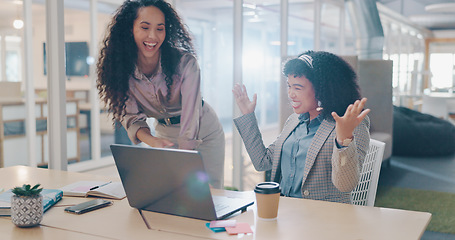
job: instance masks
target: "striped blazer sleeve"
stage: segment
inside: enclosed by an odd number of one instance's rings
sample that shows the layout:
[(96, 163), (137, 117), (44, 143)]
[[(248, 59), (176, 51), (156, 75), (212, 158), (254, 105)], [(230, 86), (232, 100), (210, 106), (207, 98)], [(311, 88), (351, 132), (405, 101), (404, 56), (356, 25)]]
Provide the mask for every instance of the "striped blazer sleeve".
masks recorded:
[(364, 161), (365, 155), (369, 145), (369, 120), (368, 116), (354, 129), (354, 139), (348, 147), (338, 149), (335, 142), (336, 140), (335, 122), (326, 120), (323, 121), (318, 129), (308, 150), (305, 164), (304, 175), (302, 185), (302, 194), (303, 198), (336, 202), (351, 203), (351, 192), (358, 183), (361, 169)]
[(273, 144), (267, 148), (265, 146), (263, 142), (262, 136), (260, 132), (255, 114), (253, 112), (234, 119), (234, 123), (240, 134), (243, 140), (246, 149), (256, 170), (259, 171), (265, 171), (272, 169), (273, 148), (274, 150)]
[(336, 135), (334, 139), (332, 161), (332, 182), (341, 192), (350, 192), (357, 186), (360, 176), (360, 172), (367, 152), (369, 147), (369, 139), (370, 141), (369, 128), (370, 123), (368, 116), (354, 129), (353, 135), (355, 139), (350, 143), (348, 147), (339, 149), (335, 145)]
[(272, 170), (271, 175), (272, 182), (273, 181), (279, 182), (281, 177), (280, 174), (280, 162), (282, 145), (294, 128), (299, 124), (298, 114), (291, 114), (284, 125), (283, 129), (275, 141), (266, 148), (263, 143), (262, 136), (258, 127), (257, 120), (254, 113), (246, 114), (233, 120), (244, 142), (247, 151), (256, 170), (263, 171)]

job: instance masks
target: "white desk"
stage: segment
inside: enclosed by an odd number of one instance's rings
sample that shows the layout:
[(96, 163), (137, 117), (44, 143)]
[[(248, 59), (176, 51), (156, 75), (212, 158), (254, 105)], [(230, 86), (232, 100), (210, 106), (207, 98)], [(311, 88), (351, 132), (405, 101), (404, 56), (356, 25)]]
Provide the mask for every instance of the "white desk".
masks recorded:
[[(240, 236), (231, 236), (224, 232), (220, 233), (214, 233), (205, 227), (205, 221), (150, 212), (142, 210), (142, 217), (139, 211), (130, 207), (126, 198), (120, 201), (114, 201), (114, 205), (81, 215), (73, 215), (63, 211), (64, 206), (89, 200), (84, 198), (64, 197), (60, 202), (45, 213), (40, 227), (34, 228), (18, 228), (13, 225), (9, 217), (0, 217), (0, 233), (1, 239), (17, 239), (16, 236), (24, 237), (37, 235), (37, 239), (156, 239), (243, 239), (335, 239), (419, 239), (422, 235), (431, 218), (430, 213), (381, 208), (366, 207), (320, 201), (286, 198), (281, 198), (277, 221), (263, 221), (256, 218), (255, 207), (250, 207), (248, 212), (232, 217), (239, 222), (248, 222), (252, 228), (255, 234)], [(0, 187), (6, 189), (26, 183), (41, 183), (44, 188), (58, 188), (70, 183), (81, 180), (120, 180), (101, 176), (26, 167), (22, 166), (17, 166), (6, 168), (0, 168)], [(214, 194), (235, 195), (240, 195), (244, 197), (253, 197), (252, 192), (235, 192), (215, 190)]]
[(437, 117), (448, 120), (451, 113), (455, 113), (455, 94), (448, 92), (432, 92), (423, 95), (422, 104), (422, 113), (430, 114)]
[(447, 92), (432, 92), (428, 94), (431, 97), (436, 98), (451, 99), (455, 99), (455, 93)]

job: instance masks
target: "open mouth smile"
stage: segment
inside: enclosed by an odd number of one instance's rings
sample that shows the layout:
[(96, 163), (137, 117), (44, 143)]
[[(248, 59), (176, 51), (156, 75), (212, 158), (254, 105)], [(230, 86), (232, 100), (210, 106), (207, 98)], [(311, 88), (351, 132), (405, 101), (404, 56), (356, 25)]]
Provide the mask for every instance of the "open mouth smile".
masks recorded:
[(147, 49), (152, 49), (158, 44), (156, 43), (144, 42), (144, 46), (145, 45)]

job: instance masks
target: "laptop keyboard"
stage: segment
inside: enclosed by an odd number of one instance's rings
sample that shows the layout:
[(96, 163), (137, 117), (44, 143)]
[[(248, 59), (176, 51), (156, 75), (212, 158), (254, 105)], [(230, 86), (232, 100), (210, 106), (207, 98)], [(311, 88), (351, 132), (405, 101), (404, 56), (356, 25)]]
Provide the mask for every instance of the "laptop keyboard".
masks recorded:
[(216, 196), (212, 196), (213, 198), (213, 200), (216, 213), (217, 212), (223, 211), (225, 209), (229, 207), (229, 205), (226, 198)]

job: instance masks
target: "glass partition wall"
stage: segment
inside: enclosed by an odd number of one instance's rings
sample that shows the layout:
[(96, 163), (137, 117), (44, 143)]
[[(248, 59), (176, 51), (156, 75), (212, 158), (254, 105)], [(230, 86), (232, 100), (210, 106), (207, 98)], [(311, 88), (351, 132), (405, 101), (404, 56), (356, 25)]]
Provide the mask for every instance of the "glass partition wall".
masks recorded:
[[(2, 95), (2, 113), (9, 112), (8, 116), (2, 119), (2, 129), (0, 139), (2, 147), (0, 160), (1, 166), (7, 166), (21, 164), (28, 164), (28, 159), (35, 157), (37, 167), (48, 167), (49, 161), (49, 142), (48, 125), (49, 111), (48, 98), (49, 94), (48, 77), (49, 66), (48, 62), (49, 47), (46, 43), (46, 34), (47, 30), (45, 1), (28, 1), (28, 7), (24, 6), (24, 1), (1, 1), (0, 4), (2, 24), (0, 25), (1, 73), (0, 83), (5, 82), (19, 82), (21, 86), (17, 98), (6, 99)], [(66, 148), (67, 160), (70, 164), (92, 159), (89, 134), (90, 124), (86, 115), (90, 116), (90, 99), (89, 95), (91, 84), (95, 78), (89, 71), (90, 64), (94, 63), (94, 57), (89, 54), (90, 47), (99, 44), (98, 40), (92, 44), (90, 30), (91, 23), (89, 10), (91, 3), (97, 3), (99, 9), (96, 20), (99, 36), (96, 38), (101, 39), (108, 22), (117, 6), (96, 1), (79, 1), (65, 0), (62, 23), (64, 34), (66, 77), (61, 80), (66, 90), (66, 104), (67, 126), (66, 133), (67, 137)], [(35, 106), (34, 112), (36, 120), (35, 154), (28, 156), (28, 151), (23, 151), (27, 146), (25, 118), (28, 116), (25, 104), (27, 84), (30, 80), (33, 87)], [(25, 25), (20, 28), (13, 24), (18, 20), (25, 20), (24, 11), (28, 9), (27, 17), (32, 20), (30, 25), (32, 34), (27, 37), (31, 39), (31, 49), (27, 60), (31, 59), (31, 66), (25, 66)], [(111, 155), (107, 145), (114, 142), (111, 136), (113, 132), (111, 123), (105, 123), (109, 127), (100, 128), (108, 133), (102, 144), (106, 145), (102, 155)], [(24, 79), (28, 75), (32, 75), (31, 79)], [(8, 107), (4, 101), (10, 101)]]
[(229, 0), (207, 1), (198, 2), (181, 0), (176, 2), (174, 6), (185, 22), (194, 38), (194, 42), (201, 71), (201, 90), (203, 99), (209, 103), (215, 110), (222, 125), (225, 132), (226, 141), (225, 156), (225, 177), (224, 182), (225, 186), (232, 186), (232, 172), (233, 168), (232, 155), (232, 117), (233, 101), (231, 89), (233, 85), (234, 53), (233, 47), (234, 31), (233, 26), (234, 2)]
[(425, 80), (429, 75), (425, 68), (425, 39), (431, 37), (432, 33), (428, 30), (415, 25), (403, 17), (378, 4), (378, 8), (382, 26), (384, 31), (384, 38), (383, 59), (393, 61), (393, 101), (394, 105), (407, 107), (418, 110), (422, 92), (425, 87)]
[(3, 40), (5, 44), (4, 46), (5, 50), (4, 55), (5, 56), (4, 60), (5, 64), (4, 72), (6, 81), (15, 82), (20, 82), (23, 78), (21, 68), (22, 70), (22, 48), (21, 50), (22, 42), (22, 37), (15, 35), (11, 35), (9, 36), (5, 36)]
[[(194, 37), (202, 76), (201, 92), (203, 96), (216, 110), (226, 134), (226, 161), (225, 186), (232, 185), (232, 120), (234, 103), (231, 90), (234, 82), (233, 75), (234, 58), (233, 47), (234, 32), (233, 28), (234, 2), (229, 0), (205, 1), (177, 0), (171, 2), (184, 19)], [(251, 95), (258, 92), (258, 103), (256, 112), (266, 145), (272, 142), (279, 133), (278, 114), (280, 106), (279, 93), (281, 76), (280, 37), (280, 12), (281, 0), (270, 1), (242, 1), (243, 31), (242, 78)], [(92, 44), (90, 34), (90, 1), (77, 1), (65, 0), (64, 21), (64, 32), (67, 65), (65, 82), (68, 102), (73, 99), (77, 104), (77, 117), (70, 116), (72, 124), (77, 124), (76, 144), (67, 144), (68, 152), (77, 154), (78, 158), (68, 158), (70, 165), (76, 165), (80, 162), (92, 162), (90, 137), (90, 116), (106, 113), (91, 113), (89, 93), (91, 84), (94, 79), (87, 70), (90, 60), (88, 52)], [(338, 41), (341, 32), (340, 17), (344, 15), (343, 1), (321, 1), (319, 6), (313, 0), (289, 1), (288, 55), (295, 55), (306, 50), (314, 49), (315, 44), (314, 31), (321, 28), (318, 45), (322, 49), (338, 53), (344, 48)], [(34, 31), (33, 42), (33, 59), (34, 82), (37, 97), (47, 98), (46, 58), (46, 31), (45, 8), (43, 4), (33, 3)], [(110, 18), (115, 9), (121, 2), (109, 5), (102, 0), (98, 0), (97, 45), (101, 41)], [(109, 156), (108, 145), (114, 142), (111, 118), (104, 116), (100, 118), (106, 122), (100, 126), (101, 144), (101, 156)], [(244, 154), (244, 189), (251, 189), (256, 182), (263, 180), (263, 174), (255, 172), (245, 151)], [(21, 62), (21, 53), (15, 57), (10, 54), (2, 59), (10, 59)], [(23, 66), (17, 65), (15, 73), (22, 73)], [(42, 145), (40, 151), (48, 152), (49, 147)], [(318, 26), (314, 20), (314, 16), (320, 16)], [(22, 39), (21, 31), (18, 31), (17, 42)], [(7, 36), (1, 35), (3, 43)]]
[[(282, 80), (281, 44), (287, 44), (287, 56), (294, 56), (306, 50), (324, 50), (344, 55), (355, 55), (355, 43), (348, 16), (345, 12), (343, 0), (221, 0), (175, 0), (170, 1), (181, 15), (194, 37), (202, 79), (201, 89), (203, 98), (212, 105), (221, 121), (226, 135), (225, 185), (239, 188), (243, 190), (251, 190), (257, 182), (264, 179), (263, 173), (258, 173), (252, 167), (247, 153), (243, 150), (243, 173), (240, 186), (233, 186), (233, 135), (234, 101), (231, 90), (234, 83), (241, 80), (234, 78), (233, 70), (236, 62), (242, 61), (242, 81), (248, 89), (250, 95), (258, 94), (256, 113), (266, 146), (273, 141), (279, 133), (279, 109), (287, 106), (288, 102), (280, 102), (279, 91)], [(89, 97), (90, 87), (95, 78), (84, 68), (91, 65), (96, 57), (85, 54), (95, 43), (98, 47), (105, 33), (106, 27), (113, 13), (122, 1), (84, 0), (79, 1), (65, 0), (64, 27), (67, 58), (75, 58), (76, 65), (80, 68), (65, 70), (77, 72), (65, 79), (68, 99), (73, 98), (78, 103), (77, 114), (77, 147), (68, 145), (69, 152), (76, 151), (79, 155), (79, 161), (70, 160), (71, 169), (83, 169), (76, 166), (99, 167), (91, 153), (90, 117), (100, 117), (99, 133), (101, 137), (101, 159), (113, 164), (108, 146), (115, 141), (112, 122), (101, 107), (101, 112), (92, 112), (90, 106), (93, 102)], [(45, 17), (43, 4), (33, 3), (34, 30), (33, 43), (34, 64), (33, 69), (37, 97), (44, 97), (47, 80), (45, 73)], [(401, 44), (414, 44), (412, 48), (403, 45), (399, 50), (393, 49), (395, 39), (392, 34), (402, 34), (400, 30), (396, 30), (388, 29), (387, 46), (384, 52), (387, 59), (395, 59), (394, 64), (406, 65), (397, 69), (401, 72), (410, 72), (409, 65), (422, 60), (420, 40), (421, 35), (408, 32), (410, 39), (401, 39)], [(97, 2), (96, 43), (91, 42), (90, 2)], [(242, 35), (237, 37), (234, 30), (234, 15), (242, 15)], [(242, 38), (242, 55), (234, 58), (234, 39)], [(287, 26), (282, 26), (280, 13), (282, 4), (288, 5)], [(398, 75), (394, 86), (398, 87), (402, 78), (409, 79), (409, 73)], [(285, 43), (281, 42), (280, 31), (283, 27), (288, 30)], [(0, 34), (2, 41), (1, 49), (5, 48), (4, 40), (9, 34)], [(4, 54), (0, 60), (3, 67), (6, 58)], [(242, 4), (242, 8), (235, 8), (234, 4)], [(21, 39), (22, 35), (18, 32), (17, 36)], [(50, 149), (42, 147), (45, 152)], [(74, 52), (69, 50), (76, 48)], [(235, 13), (236, 9), (241, 12)]]
[[(177, 0), (175, 5), (179, 13), (183, 15), (186, 22), (196, 41), (197, 52), (202, 75), (202, 95), (215, 109), (223, 125), (226, 134), (225, 185), (239, 188), (233, 185), (233, 138), (232, 119), (236, 117), (233, 113), (234, 101), (231, 90), (234, 83), (240, 81), (233, 78), (234, 59), (234, 52), (233, 39), (239, 36), (234, 35), (234, 1), (227, 0), (207, 1)], [(279, 123), (279, 108), (288, 105), (280, 102), (280, 85), (282, 80), (281, 71), (282, 65), (280, 49), (280, 31), (281, 27), (280, 16), (281, 0), (258, 1), (246, 1), (242, 1), (242, 82), (247, 87), (249, 95), (258, 94), (257, 106), (255, 111), (264, 141), (266, 146), (274, 141), (280, 132)], [(344, 1), (320, 1), (322, 8), (317, 8), (315, 1), (299, 0), (289, 2), (288, 27), (288, 56), (293, 56), (307, 50), (314, 49), (315, 43), (315, 29), (321, 28), (319, 49), (340, 53), (345, 41), (338, 42), (345, 26), (339, 23), (345, 23), (344, 16)], [(257, 172), (252, 165), (244, 148), (243, 150), (243, 164), (241, 184), (240, 188), (247, 190), (253, 189), (256, 183), (264, 179), (264, 173)], [(321, 21), (317, 24), (313, 16), (321, 16)], [(347, 34), (352, 40), (352, 34)]]
[(289, 3), (288, 30), (288, 56), (294, 56), (299, 54), (306, 50), (314, 49), (314, 36), (315, 26), (314, 22), (315, 12), (315, 6), (314, 1), (301, 1), (295, 2), (293, 1)]
[[(234, 49), (233, 42), (234, 36), (233, 19), (233, 1), (208, 1), (196, 4), (191, 1), (180, 0), (176, 4), (176, 8), (184, 17), (185, 21), (194, 37), (201, 71), (202, 80), (201, 89), (203, 98), (213, 106), (219, 117), (224, 129), (226, 138), (225, 177), (225, 186), (233, 186), (233, 162), (232, 131), (233, 121), (233, 106), (234, 102), (231, 90), (234, 82), (240, 82), (240, 79), (233, 79)], [(243, 67), (242, 79), (250, 94), (258, 93), (258, 101), (256, 112), (260, 126), (264, 131), (264, 137), (277, 135), (279, 81), (280, 77), (280, 71), (279, 32), (280, 28), (279, 13), (280, 1), (270, 1), (266, 4), (244, 2), (242, 10), (243, 20), (243, 52), (242, 57)], [(243, 161), (244, 171), (244, 186), (249, 188), (262, 179), (264, 175), (255, 171), (249, 161)], [(267, 139), (266, 145), (270, 143), (271, 139)], [(247, 153), (243, 152), (245, 159), (247, 159)]]

